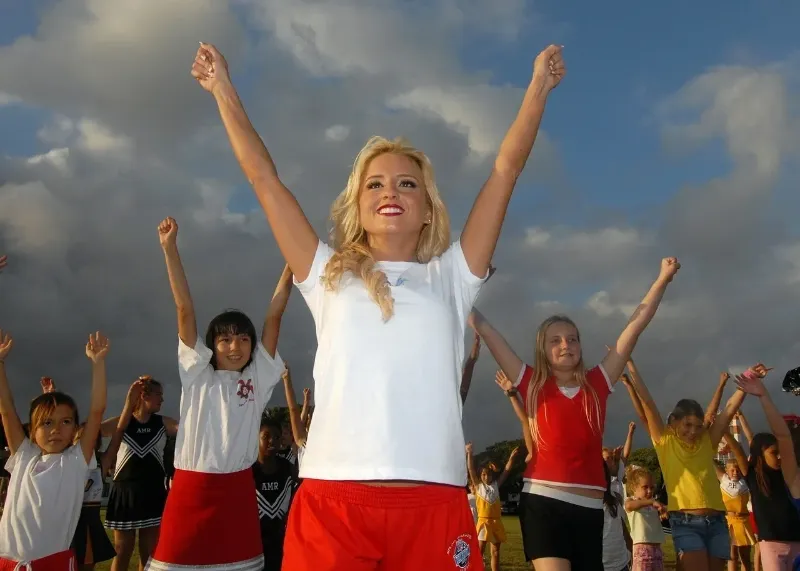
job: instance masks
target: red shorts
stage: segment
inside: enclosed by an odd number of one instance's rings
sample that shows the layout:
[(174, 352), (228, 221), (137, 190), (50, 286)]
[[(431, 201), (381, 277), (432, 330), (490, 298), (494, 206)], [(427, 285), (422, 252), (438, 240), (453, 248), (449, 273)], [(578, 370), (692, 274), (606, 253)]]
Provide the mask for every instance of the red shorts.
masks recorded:
[[(75, 571), (77, 567), (73, 551), (70, 549), (41, 558), (27, 563), (27, 568), (31, 571)], [(20, 562), (0, 557), (0, 571), (15, 571)], [(25, 569), (24, 565), (20, 568)]]
[(159, 539), (154, 552), (146, 566), (149, 571), (167, 571), (202, 566), (205, 571), (222, 571), (234, 568), (238, 571), (260, 571), (263, 567), (263, 554), (254, 478), (251, 468), (236, 473), (218, 474), (176, 470), (162, 517)]
[(484, 566), (478, 545), (474, 521), (464, 488), (444, 485), (424, 485), (408, 487), (371, 486), (357, 483), (313, 480), (305, 479), (299, 488), (290, 510), (284, 546), (283, 571), (484, 571)]

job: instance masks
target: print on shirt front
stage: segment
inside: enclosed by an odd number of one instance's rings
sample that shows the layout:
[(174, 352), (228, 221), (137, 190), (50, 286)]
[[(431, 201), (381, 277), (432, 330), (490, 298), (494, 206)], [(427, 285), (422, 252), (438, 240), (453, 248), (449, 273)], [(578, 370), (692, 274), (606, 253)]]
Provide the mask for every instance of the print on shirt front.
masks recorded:
[(164, 454), (166, 443), (166, 432), (161, 415), (153, 414), (145, 424), (132, 417), (124, 433), (117, 456), (114, 477), (114, 481), (146, 480), (163, 481), (166, 473), (164, 463)]
[(279, 457), (275, 457), (276, 471), (270, 474), (265, 473), (258, 464), (254, 465), (253, 470), (256, 486), (259, 516), (266, 553), (268, 544), (281, 546), (286, 520), (295, 486), (294, 469), (288, 461)]

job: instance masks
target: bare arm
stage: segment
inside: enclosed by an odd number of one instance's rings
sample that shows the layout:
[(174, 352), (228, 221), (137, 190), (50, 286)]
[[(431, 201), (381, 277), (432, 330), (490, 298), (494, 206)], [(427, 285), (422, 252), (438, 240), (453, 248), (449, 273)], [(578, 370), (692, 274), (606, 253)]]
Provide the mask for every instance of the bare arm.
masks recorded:
[(720, 374), (719, 383), (709, 404), (705, 412), (704, 421), (705, 428), (709, 428), (712, 424), (715, 417), (720, 406), (725, 386), (730, 377), (727, 371)]
[(739, 469), (743, 476), (747, 476), (749, 469), (747, 458), (741, 445), (734, 437), (732, 433), (729, 430), (724, 433), (724, 437), (737, 463)]
[(296, 399), (292, 383), (290, 370), (287, 365), (282, 376), (290, 419), (290, 423), (294, 440), (298, 447), (304, 446), (307, 438), (306, 424), (301, 421), (299, 409)]
[(626, 363), (630, 357), (641, 334), (649, 324), (657, 311), (667, 287), (677, 272), (680, 266), (676, 258), (665, 258), (662, 262), (659, 276), (634, 312), (625, 328), (614, 345), (603, 360), (602, 365), (612, 383), (616, 383), (623, 371)]
[(632, 402), (635, 412), (645, 430), (649, 434), (649, 429), (643, 406), (640, 399), (633, 386), (629, 376), (624, 374), (620, 377), (626, 389)]
[(480, 479), (477, 476), (475, 466), (474, 467), (473, 449), (472, 442), (466, 444), (466, 459), (469, 481), (474, 490), (477, 490), (478, 484), (480, 483)]
[(100, 427), (100, 432), (101, 436), (106, 437), (113, 437), (115, 431), (120, 418), (119, 416), (115, 416), (103, 421)]
[(469, 318), (470, 324), (476, 332), (480, 335), (493, 357), (500, 367), (510, 379), (518, 380), (524, 364), (500, 333), (493, 327), (477, 309), (473, 308)]
[(98, 332), (89, 336), (89, 340), (86, 346), (86, 354), (92, 363), (92, 384), (89, 409), (80, 442), (81, 449), (88, 464), (95, 453), (95, 448), (106, 406), (107, 391), (106, 370), (106, 365), (105, 361), (109, 346), (108, 340)]
[(712, 444), (715, 448), (719, 444), (725, 431), (728, 430), (731, 420), (740, 407), (746, 395), (743, 390), (737, 390), (730, 398), (721, 413), (717, 415), (711, 426), (708, 429)]
[(479, 357), (481, 343), (479, 334), (476, 331), (473, 344), (471, 351), (466, 360), (462, 372), (462, 377), (460, 387), (460, 393), (462, 402), (462, 406), (465, 403), (471, 384), (475, 365)]
[(470, 271), (475, 275), (484, 276), (488, 270), (502, 226), (513, 190), (531, 152), (537, 136), (548, 94), (559, 83), (565, 72), (560, 46), (549, 46), (536, 58), (533, 77), (524, 97), (520, 110), (501, 144), (492, 172), (477, 197), (461, 235), (461, 244)]
[(302, 408), (300, 414), (300, 420), (304, 427), (308, 426), (308, 421), (310, 413), (311, 407), (310, 401), (311, 391), (309, 388), (303, 389), (303, 403)]
[(271, 357), (275, 357), (282, 318), (289, 300), (292, 286), (292, 274), (287, 263), (284, 268), (272, 297), (267, 313), (261, 339), (262, 344)]
[(25, 438), (25, 434), (23, 426), (18, 416), (10, 389), (5, 368), (5, 360), (10, 351), (13, 344), (13, 339), (9, 334), (0, 330), (0, 416), (2, 416), (3, 427), (10, 452), (14, 454)]
[(302, 282), (308, 276), (319, 241), (315, 232), (292, 193), (281, 182), (271, 156), (259, 135), (255, 130), (230, 79), (226, 62), (222, 54), (211, 44), (201, 44), (193, 65), (192, 74), (204, 88), (214, 96), (234, 154), (244, 174), (251, 185), (265, 213), (279, 247), (297, 279)]
[(742, 413), (740, 409), (736, 415), (741, 425), (742, 431), (747, 442), (749, 446), (753, 438), (754, 434), (743, 412)]
[(513, 409), (520, 423), (522, 434), (528, 454), (525, 459), (526, 464), (531, 460), (534, 450), (534, 446), (529, 419), (526, 413), (517, 391), (513, 384), (502, 370), (496, 372), (495, 383), (502, 389), (509, 398)]
[(626, 465), (632, 449), (632, 443), (633, 437), (636, 427), (635, 422), (630, 422), (628, 431), (621, 455), (621, 459)]
[(177, 435), (179, 427), (179, 420), (174, 419), (170, 417), (162, 417), (163, 422), (165, 427), (165, 431), (168, 437), (173, 437)]
[[(111, 440), (108, 446), (101, 456), (102, 471), (104, 475), (109, 472), (114, 463), (125, 432), (133, 415), (136, 406), (141, 396), (144, 383), (138, 380), (131, 385), (127, 394), (121, 415), (115, 418), (117, 423), (114, 427)], [(110, 419), (103, 422), (104, 425), (110, 422)]]
[(663, 434), (665, 428), (663, 420), (657, 406), (642, 379), (634, 362), (631, 358), (628, 363), (633, 388), (638, 396), (643, 409), (649, 433), (653, 442), (660, 440)]
[(656, 501), (658, 501), (653, 498), (649, 499), (643, 499), (627, 498), (624, 503), (624, 507), (626, 511), (636, 511), (642, 508), (655, 505)]
[(509, 476), (511, 471), (513, 468), (514, 462), (519, 452), (519, 448), (514, 448), (511, 453), (502, 473), (498, 476), (497, 481), (498, 487), (502, 487), (505, 482)]
[(186, 346), (194, 348), (197, 342), (197, 329), (195, 311), (187, 280), (177, 246), (178, 226), (176, 220), (170, 217), (163, 220), (159, 226), (159, 236), (166, 263), (170, 285), (177, 311), (177, 320), (179, 337)]

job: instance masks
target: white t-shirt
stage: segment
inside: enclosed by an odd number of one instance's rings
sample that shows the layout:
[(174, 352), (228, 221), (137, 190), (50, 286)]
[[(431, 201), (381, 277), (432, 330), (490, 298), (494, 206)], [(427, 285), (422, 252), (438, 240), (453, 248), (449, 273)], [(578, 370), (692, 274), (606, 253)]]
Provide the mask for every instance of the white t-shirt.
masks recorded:
[(476, 496), (471, 492), (467, 494), (468, 503), (474, 519), (474, 524), (477, 525), (478, 518)]
[(0, 557), (17, 561), (32, 561), (69, 549), (78, 522), (88, 470), (97, 465), (93, 458), (88, 466), (79, 444), (69, 447), (63, 453), (42, 455), (41, 449), (26, 438), (5, 464), (5, 468), (11, 475), (3, 514), (0, 520)]
[(608, 508), (604, 503), (603, 509), (604, 513), (603, 542), (603, 565), (605, 571), (619, 571), (625, 567), (630, 561), (630, 554), (626, 545), (623, 530), (623, 516), (624, 510), (622, 505), (617, 505), (617, 516), (613, 518)]
[(307, 280), (296, 284), (314, 317), (318, 346), (314, 368), (316, 408), (299, 477), (326, 480), (412, 480), (462, 486), (466, 478), (460, 385), (466, 320), (484, 280), (471, 274), (458, 241), (441, 256), (425, 264), (410, 262), (379, 262), (377, 267), (386, 273), (394, 300), (394, 315), (384, 323), (379, 306), (370, 298), (361, 279), (345, 273), (337, 292), (327, 291), (320, 281), (333, 249), (320, 242)]
[(242, 372), (214, 370), (210, 363), (213, 352), (198, 338), (194, 348), (190, 348), (179, 339), (178, 357), (182, 391), (180, 407), (180, 422), (175, 446), (174, 465), (176, 469), (210, 473), (235, 473), (252, 467), (258, 456), (258, 437), (261, 415), (284, 369), (284, 365), (278, 353), (272, 358), (258, 341), (252, 361)]

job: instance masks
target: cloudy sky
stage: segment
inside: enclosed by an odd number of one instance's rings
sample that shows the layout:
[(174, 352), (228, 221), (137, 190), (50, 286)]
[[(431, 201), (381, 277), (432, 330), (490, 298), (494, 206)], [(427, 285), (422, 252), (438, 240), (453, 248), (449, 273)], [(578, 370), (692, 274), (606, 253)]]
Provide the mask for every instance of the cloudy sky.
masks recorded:
[[(267, 224), (233, 158), (212, 100), (188, 75), (199, 40), (215, 43), (226, 55), (251, 117), (273, 154), (280, 173), (320, 232), (325, 232), (328, 206), (344, 185), (353, 157), (370, 135), (405, 136), (431, 156), (458, 233), (529, 80), (534, 56), (549, 43), (563, 43), (569, 74), (551, 98), (532, 160), (514, 195), (495, 260), (499, 270), (478, 303), (524, 357), (530, 358), (536, 325), (548, 314), (565, 311), (580, 324), (587, 360), (595, 363), (657, 274), (661, 257), (677, 255), (684, 266), (634, 354), (664, 413), (682, 396), (708, 402), (721, 371), (761, 360), (777, 368), (771, 383), (783, 411), (798, 412), (799, 398), (777, 394), (784, 371), (800, 364), (800, 233), (796, 225), (800, 139), (800, 55), (794, 41), (800, 6), (791, 3), (747, 4), (732, 12), (724, 3), (614, 3), (507, 0), (307, 0), (288, 2), (277, 0), (32, 0), (0, 3), (0, 252), (9, 254), (9, 267), (0, 277), (0, 327), (13, 332), (16, 343), (7, 367), (20, 410), (38, 391), (38, 377), (48, 374), (86, 405), (90, 370), (82, 349), (87, 332), (101, 328), (111, 337), (109, 414), (117, 412), (132, 378), (147, 372), (166, 382), (165, 414), (178, 414), (174, 310), (155, 227), (168, 214), (180, 221), (179, 241), (202, 327), (222, 308), (239, 307), (260, 322), (283, 264)], [(494, 361), (484, 350), (464, 414), (466, 435), (480, 447), (519, 434), (513, 412), (493, 382)], [(310, 315), (296, 292), (287, 313), (279, 350), (293, 366), (297, 388), (309, 386), (315, 343)], [(620, 444), (633, 410), (622, 390), (610, 399), (606, 441)], [(755, 401), (744, 404), (756, 425), (763, 424)], [(283, 404), (278, 390), (271, 403)]]

